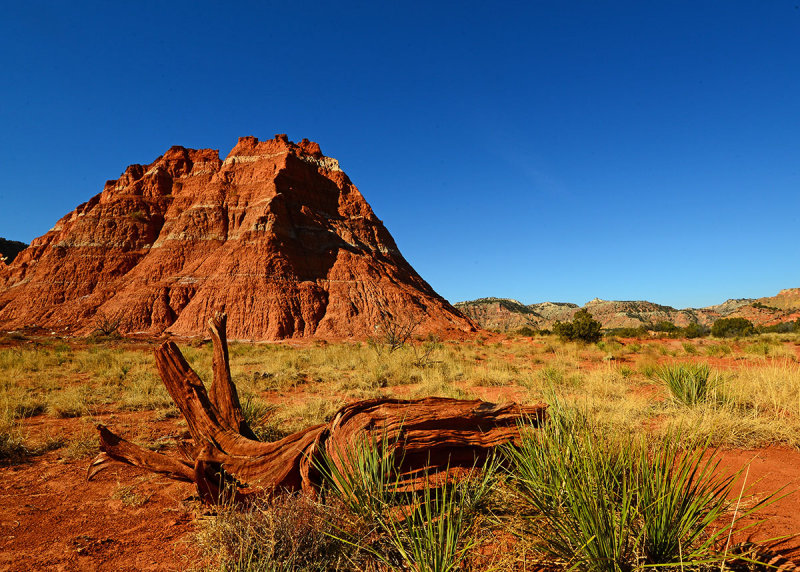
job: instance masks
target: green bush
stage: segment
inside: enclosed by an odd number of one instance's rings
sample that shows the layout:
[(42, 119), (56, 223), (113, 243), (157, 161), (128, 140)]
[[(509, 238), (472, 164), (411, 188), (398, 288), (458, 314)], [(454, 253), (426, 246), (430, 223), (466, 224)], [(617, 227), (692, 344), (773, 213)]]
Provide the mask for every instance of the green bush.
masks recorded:
[(573, 317), (572, 322), (561, 322), (557, 321), (553, 326), (553, 332), (561, 338), (566, 340), (593, 343), (601, 340), (601, 335), (602, 324), (593, 318), (591, 314), (585, 309), (579, 309)]
[(531, 337), (536, 336), (539, 331), (529, 326), (523, 326), (516, 330), (516, 334), (520, 336)]
[(697, 323), (689, 323), (683, 330), (683, 335), (687, 338), (694, 338), (707, 336), (709, 332), (708, 328)]
[(717, 337), (741, 337), (753, 335), (757, 332), (752, 322), (744, 318), (737, 317), (735, 318), (722, 318), (715, 321), (712, 326), (711, 331), (712, 336)]
[(615, 328), (606, 330), (606, 336), (613, 337), (632, 338), (636, 338), (640, 339), (649, 337), (648, 330), (643, 326), (641, 326), (636, 328), (628, 327)]
[(671, 337), (675, 337), (681, 334), (680, 328), (673, 323), (668, 321), (661, 321), (656, 324), (652, 327), (652, 331), (664, 334)]
[[(732, 508), (733, 485), (742, 473), (719, 474), (720, 457), (703, 442), (684, 443), (680, 433), (672, 433), (648, 443), (631, 435), (615, 435), (589, 421), (585, 414), (564, 408), (556, 403), (550, 408), (550, 417), (543, 427), (523, 432), (519, 446), (505, 446), (510, 481), (529, 510), (530, 525), (528, 532), (540, 541), (543, 548), (569, 565), (568, 569), (604, 572), (618, 572), (647, 569), (706, 570), (705, 565), (735, 562), (736, 555), (717, 551), (739, 520), (722, 521), (721, 517)], [(773, 500), (770, 496), (741, 512), (740, 521)]]
[(758, 333), (794, 333), (792, 332), (800, 333), (800, 318), (799, 318), (793, 322), (782, 322), (775, 324), (766, 326), (759, 326), (757, 329)]

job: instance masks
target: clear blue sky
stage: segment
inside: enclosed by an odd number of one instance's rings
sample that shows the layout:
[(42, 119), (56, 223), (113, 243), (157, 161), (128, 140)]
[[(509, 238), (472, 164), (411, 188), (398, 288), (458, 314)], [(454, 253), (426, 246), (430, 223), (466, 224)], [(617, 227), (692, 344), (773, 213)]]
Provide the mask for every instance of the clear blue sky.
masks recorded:
[(407, 259), (433, 287), (452, 302), (486, 296), (513, 297), (527, 303), (549, 300), (582, 303), (596, 296), (608, 299), (646, 299), (679, 307), (715, 304), (729, 297), (758, 297), (800, 285), (800, 1), (564, 1), (503, 3), (474, 2), (4, 2), (0, 31), (0, 237), (27, 241), (46, 232), (59, 218), (100, 191), (105, 180), (117, 178), (129, 163), (149, 163), (172, 145), (219, 148), (224, 157), (241, 135), (269, 138), (278, 133), (315, 140), (339, 162), (389, 228)]

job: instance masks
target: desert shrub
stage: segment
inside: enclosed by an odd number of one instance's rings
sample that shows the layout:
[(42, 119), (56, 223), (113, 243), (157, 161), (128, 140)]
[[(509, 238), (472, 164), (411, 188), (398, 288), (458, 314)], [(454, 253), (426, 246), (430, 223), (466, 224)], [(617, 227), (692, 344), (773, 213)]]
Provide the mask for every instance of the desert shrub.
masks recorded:
[[(519, 445), (505, 447), (510, 480), (515, 487), (521, 500), (530, 507), (528, 533), (536, 537), (544, 548), (571, 569), (615, 572), (640, 569), (641, 565), (678, 567), (691, 566), (695, 571), (700, 565), (733, 560), (732, 555), (715, 552), (715, 548), (727, 537), (736, 521), (720, 525), (720, 518), (731, 506), (732, 486), (739, 474), (718, 477), (719, 458), (702, 442), (683, 445), (680, 433), (672, 433), (649, 444), (630, 435), (614, 435), (591, 423), (585, 414), (556, 405), (550, 409), (550, 418), (541, 428), (524, 431)], [(740, 515), (747, 516), (767, 504), (768, 498), (752, 505)]]
[(102, 311), (98, 311), (95, 315), (93, 322), (94, 329), (91, 334), (93, 338), (100, 340), (118, 339), (120, 336), (120, 329), (123, 325), (124, 319), (122, 313), (108, 314)]
[(711, 335), (715, 337), (742, 337), (752, 335), (756, 333), (755, 327), (749, 320), (739, 317), (734, 318), (722, 318), (715, 321), (712, 326), (711, 331)]
[(652, 326), (651, 330), (660, 334), (670, 337), (678, 337), (681, 333), (681, 329), (671, 322), (667, 321), (661, 321)]
[(591, 314), (585, 309), (580, 309), (574, 314), (572, 322), (561, 322), (557, 321), (553, 326), (553, 332), (564, 340), (577, 341), (588, 343), (593, 343), (599, 341), (601, 337), (602, 324), (593, 318)]
[(800, 333), (800, 317), (794, 321), (781, 322), (776, 324), (758, 326), (757, 331), (760, 333), (780, 333), (784, 334), (789, 333)]
[(444, 347), (439, 337), (435, 335), (431, 334), (419, 344), (409, 344), (414, 356), (412, 364), (416, 367), (421, 368), (431, 367), (436, 361), (432, 357)]
[(412, 340), (413, 334), (421, 322), (421, 319), (410, 317), (395, 317), (382, 311), (378, 322), (374, 327), (375, 334), (368, 339), (369, 345), (379, 353), (385, 348), (391, 353), (403, 347)]
[(515, 333), (520, 336), (532, 337), (538, 334), (538, 330), (533, 328), (529, 326), (523, 326), (518, 328)]
[(707, 346), (705, 351), (708, 356), (713, 357), (721, 357), (729, 355), (732, 353), (732, 349), (729, 345), (725, 344), (713, 344), (708, 346)]
[(644, 338), (649, 337), (648, 331), (645, 327), (641, 326), (636, 328), (630, 327), (613, 328), (606, 331), (605, 335), (611, 337), (634, 338)]
[(769, 355), (772, 348), (771, 344), (765, 341), (762, 341), (745, 346), (744, 351), (747, 353), (766, 357)]
[(655, 373), (656, 377), (666, 384), (675, 400), (686, 405), (690, 406), (705, 402), (711, 397), (710, 393), (714, 385), (711, 375), (711, 368), (706, 364), (674, 364), (660, 367)]
[(683, 336), (690, 339), (700, 337), (706, 336), (709, 332), (708, 328), (697, 323), (690, 323), (682, 330)]
[[(384, 433), (380, 439), (366, 438), (331, 456), (325, 456), (315, 465), (322, 475), (326, 494), (347, 508), (352, 517), (340, 520), (336, 525), (338, 530), (335, 536), (345, 543), (369, 554), (390, 570), (415, 570), (421, 572), (446, 572), (460, 569), (476, 542), (475, 536), (479, 521), (476, 517), (493, 488), (499, 466), (500, 457), (492, 457), (480, 471), (471, 471), (466, 477), (454, 482), (446, 480), (434, 484), (427, 473), (417, 476), (423, 480), (423, 489), (400, 493), (400, 474), (396, 471), (403, 461), (393, 456), (394, 444)], [(365, 525), (375, 531), (371, 539), (365, 542), (363, 531)], [(356, 537), (352, 535), (354, 530), (361, 530)]]

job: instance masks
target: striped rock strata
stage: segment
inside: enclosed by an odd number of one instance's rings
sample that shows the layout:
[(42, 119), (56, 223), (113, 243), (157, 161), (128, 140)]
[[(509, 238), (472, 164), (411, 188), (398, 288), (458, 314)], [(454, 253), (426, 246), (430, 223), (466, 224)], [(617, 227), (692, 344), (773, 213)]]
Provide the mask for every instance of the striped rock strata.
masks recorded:
[(32, 242), (10, 265), (0, 264), (0, 330), (36, 326), (63, 331), (90, 331), (100, 316), (121, 317), (123, 331), (157, 334), (199, 335), (214, 312), (224, 308), (232, 318), (228, 326), (230, 338), (269, 340), (308, 336), (342, 337), (371, 335), (383, 319), (419, 323), (418, 332), (472, 331), (476, 327), (430, 287), (403, 258), (392, 237), (335, 159), (324, 157), (318, 145), (305, 139), (296, 145), (281, 134), (268, 142), (244, 136), (223, 161), (216, 150), (173, 147), (149, 166), (130, 165), (119, 179), (106, 182), (103, 191), (58, 221), (52, 230)]

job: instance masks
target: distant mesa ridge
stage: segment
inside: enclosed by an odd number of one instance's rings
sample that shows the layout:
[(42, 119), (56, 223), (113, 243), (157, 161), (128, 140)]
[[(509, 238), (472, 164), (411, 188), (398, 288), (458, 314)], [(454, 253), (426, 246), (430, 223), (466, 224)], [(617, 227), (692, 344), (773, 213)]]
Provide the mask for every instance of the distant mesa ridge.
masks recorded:
[(118, 179), (107, 181), (102, 192), (59, 220), (49, 232), (33, 241), (10, 265), (0, 265), (0, 330), (36, 326), (62, 331), (89, 332), (99, 316), (121, 316), (124, 331), (154, 334), (165, 332), (181, 335), (203, 334), (209, 316), (223, 307), (229, 315), (228, 330), (230, 338), (269, 340), (307, 336), (348, 337), (372, 334), (383, 318), (419, 323), (418, 332), (474, 331), (475, 325), (434, 291), (403, 258), (390, 234), (335, 159), (323, 155), (319, 145), (306, 139), (294, 144), (284, 134), (265, 141), (243, 136), (223, 161), (217, 150), (173, 147), (149, 165), (131, 164)]
[[(728, 300), (720, 304), (702, 308), (679, 309), (646, 301), (612, 301), (596, 298), (586, 303), (585, 308), (608, 329), (619, 328), (635, 328), (655, 325), (661, 322), (669, 322), (681, 327), (694, 323), (709, 327), (717, 319), (725, 317), (745, 317), (757, 325), (770, 325), (800, 319), (800, 288), (788, 288), (780, 291), (776, 296), (753, 299), (745, 298)], [(470, 301), (459, 302), (454, 305), (483, 328), (502, 331), (511, 331), (524, 327), (549, 328), (557, 321), (570, 321), (579, 308), (578, 304), (546, 302), (527, 305), (513, 299), (489, 297)]]

